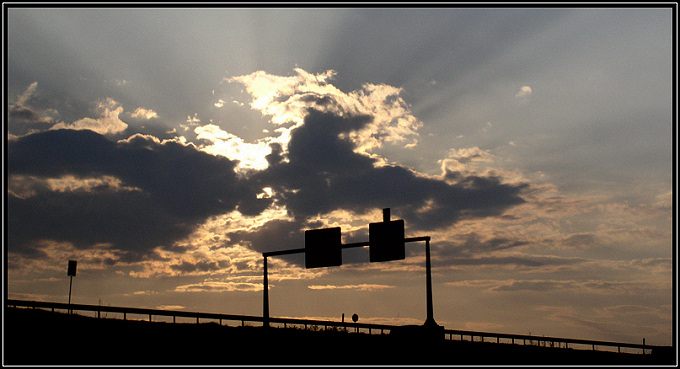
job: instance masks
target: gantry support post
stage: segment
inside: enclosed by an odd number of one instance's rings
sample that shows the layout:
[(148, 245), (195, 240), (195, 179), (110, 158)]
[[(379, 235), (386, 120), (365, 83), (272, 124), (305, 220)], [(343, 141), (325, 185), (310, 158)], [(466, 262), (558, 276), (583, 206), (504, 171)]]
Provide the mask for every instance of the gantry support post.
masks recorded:
[(269, 310), (268, 287), (268, 281), (267, 260), (267, 256), (264, 256), (264, 262), (263, 293), (263, 327), (269, 327)]
[(426, 288), (427, 310), (427, 317), (424, 326), (438, 326), (433, 317), (433, 301), (431, 269), (430, 246), (430, 239), (428, 236), (425, 241), (426, 241)]

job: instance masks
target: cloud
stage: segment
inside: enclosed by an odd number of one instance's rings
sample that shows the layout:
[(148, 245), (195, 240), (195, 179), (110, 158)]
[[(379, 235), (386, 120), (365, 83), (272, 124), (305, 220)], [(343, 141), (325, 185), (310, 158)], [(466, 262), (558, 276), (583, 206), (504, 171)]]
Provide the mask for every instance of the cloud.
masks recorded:
[(248, 143), (239, 137), (227, 132), (212, 124), (198, 127), (193, 131), (197, 134), (197, 140), (203, 140), (211, 144), (205, 145), (198, 146), (201, 150), (214, 155), (221, 155), (238, 162), (235, 168), (236, 172), (246, 172), (250, 170), (262, 170), (267, 168), (268, 164), (266, 157), (271, 151), (269, 145), (268, 140), (261, 140), (254, 144)]
[[(417, 129), (423, 124), (413, 116), (407, 103), (399, 96), (401, 89), (383, 84), (364, 84), (360, 90), (344, 93), (328, 82), (337, 73), (331, 69), (315, 75), (296, 67), (296, 75), (287, 77), (271, 75), (261, 71), (247, 75), (230, 78), (226, 81), (241, 83), (246, 87), (246, 91), (252, 96), (251, 107), (261, 111), (263, 115), (271, 116), (271, 123), (278, 125), (293, 123), (291, 127), (282, 131), (284, 138), (293, 129), (302, 125), (308, 109), (313, 109), (321, 112), (334, 114), (341, 117), (362, 116), (370, 116), (371, 120), (362, 125), (344, 133), (355, 145), (355, 151), (366, 153), (387, 143), (414, 144)], [(286, 149), (285, 139), (281, 143), (285, 153)]]
[(237, 210), (243, 214), (258, 214), (271, 203), (270, 199), (256, 197), (261, 188), (254, 192), (236, 178), (233, 161), (201, 152), (191, 145), (185, 145), (172, 141), (161, 142), (138, 135), (131, 139), (115, 143), (90, 130), (52, 130), (23, 137), (8, 143), (8, 173), (15, 188), (22, 187), (24, 197), (18, 196), (15, 191), (8, 196), (8, 210), (12, 215), (8, 220), (8, 237), (14, 249), (26, 248), (43, 238), (72, 243), (80, 249), (98, 243), (109, 243), (120, 249), (144, 254), (158, 246), (171, 246), (175, 241), (185, 237), (209, 216)]
[(360, 284), (358, 285), (342, 285), (338, 286), (334, 285), (312, 285), (308, 286), (309, 289), (316, 290), (326, 290), (347, 289), (365, 291), (372, 291), (386, 289), (394, 288), (394, 286), (383, 285), (373, 284)]
[(67, 175), (56, 178), (44, 178), (33, 176), (15, 175), (11, 175), (8, 180), (8, 193), (12, 195), (23, 199), (34, 196), (43, 191), (60, 192), (62, 193), (73, 192), (99, 193), (109, 191), (141, 191), (141, 189), (123, 185), (120, 179), (110, 176), (82, 178), (71, 175)]
[(490, 292), (509, 292), (514, 293), (519, 292), (534, 293), (534, 292), (543, 294), (553, 292), (563, 294), (567, 291), (571, 293), (576, 293), (580, 295), (587, 294), (591, 294), (597, 296), (610, 296), (617, 295), (624, 296), (634, 294), (644, 295), (643, 291), (650, 288), (652, 283), (636, 281), (579, 280), (489, 280), (480, 279), (451, 282), (446, 282), (446, 286), (472, 288), (480, 288)]
[(159, 117), (157, 113), (153, 110), (139, 107), (131, 114), (132, 117), (141, 119), (145, 119), (147, 120), (157, 118)]
[(522, 86), (515, 96), (518, 98), (524, 98), (529, 96), (532, 94), (532, 90), (530, 86)]
[(157, 306), (157, 309), (164, 310), (181, 310), (185, 309), (185, 307), (181, 305), (161, 305)]
[(115, 248), (110, 244), (95, 244), (86, 250), (80, 250), (74, 247), (71, 243), (46, 240), (38, 240), (28, 252), (19, 252), (13, 247), (8, 248), (8, 273), (15, 277), (21, 275), (35, 277), (39, 273), (64, 271), (65, 265), (65, 260), (78, 260), (78, 273), (94, 270), (101, 270), (123, 263), (126, 256), (124, 252)]
[(523, 203), (520, 194), (529, 184), (503, 184), (500, 177), (467, 176), (452, 186), (441, 180), (425, 177), (404, 167), (393, 165), (377, 166), (378, 160), (355, 151), (356, 145), (352, 140), (342, 134), (356, 129), (360, 129), (371, 121), (371, 116), (340, 116), (310, 109), (301, 126), (292, 131), (286, 157), (278, 148), (273, 148), (268, 169), (252, 177), (271, 189), (277, 194), (275, 198), (284, 201), (289, 212), (295, 218), (304, 219), (340, 209), (360, 214), (378, 208), (390, 207), (409, 224), (416, 229), (432, 229), (449, 225), (457, 220), (498, 215), (509, 207)]
[(51, 116), (59, 114), (52, 110), (43, 111), (30, 106), (30, 100), (35, 96), (39, 82), (32, 82), (29, 86), (24, 92), (24, 93), (18, 96), (16, 102), (8, 105), (8, 117), (10, 121), (15, 121), (20, 122), (23, 124), (31, 124), (40, 127), (44, 126), (44, 124), (49, 124), (54, 123), (55, 119)]
[(262, 283), (232, 282), (210, 281), (205, 281), (200, 283), (177, 286), (175, 289), (176, 292), (184, 293), (189, 292), (214, 292), (218, 293), (235, 291), (254, 292), (262, 291), (263, 287)]
[(102, 134), (114, 134), (123, 132), (129, 126), (118, 117), (123, 111), (123, 107), (113, 99), (107, 98), (99, 103), (94, 111), (99, 114), (99, 118), (94, 119), (86, 117), (69, 124), (63, 123), (58, 123), (51, 127), (52, 130), (62, 129), (83, 130), (90, 130)]
[[(361, 217), (386, 207), (392, 208), (394, 216), (403, 218), (411, 231), (446, 228), (462, 220), (500, 216), (507, 210), (526, 202), (521, 195), (530, 187), (528, 182), (505, 183), (500, 176), (467, 171), (461, 172), (451, 184), (440, 177), (426, 176), (403, 166), (388, 163), (369, 151), (385, 142), (408, 141), (421, 123), (411, 115), (397, 88), (383, 85), (364, 85), (362, 90), (344, 94), (328, 82), (333, 72), (314, 75), (296, 69), (296, 77), (277, 77), (261, 72), (233, 79), (246, 85), (253, 98), (251, 105), (272, 116), (272, 122), (284, 126), (276, 138), (249, 143), (215, 125), (198, 126), (198, 116), (188, 118), (202, 144), (187, 143), (181, 139), (162, 140), (150, 135), (136, 134), (114, 143), (102, 135), (125, 130), (119, 118), (123, 107), (109, 98), (99, 105), (100, 119), (81, 119), (65, 129), (36, 133), (11, 141), (8, 146), (8, 171), (10, 182), (8, 205), (12, 215), (9, 220), (8, 235), (12, 245), (28, 255), (38, 242), (45, 239), (70, 243), (79, 249), (103, 242), (123, 251), (127, 261), (158, 253), (159, 248), (186, 253), (190, 249), (177, 247), (211, 219), (227, 214), (256, 218), (272, 209), (281, 209), (284, 213), (250, 228), (222, 229), (227, 238), (217, 248), (245, 245), (258, 252), (300, 247), (304, 244), (303, 231), (321, 226), (325, 214)], [(231, 268), (230, 264), (204, 258), (184, 258), (163, 268), (150, 268), (138, 273), (210, 273)], [(489, 154), (477, 148), (452, 151), (451, 159), (463, 164), (490, 158)], [(138, 109), (135, 114), (151, 116), (151, 111)], [(340, 219), (345, 225), (353, 221)]]

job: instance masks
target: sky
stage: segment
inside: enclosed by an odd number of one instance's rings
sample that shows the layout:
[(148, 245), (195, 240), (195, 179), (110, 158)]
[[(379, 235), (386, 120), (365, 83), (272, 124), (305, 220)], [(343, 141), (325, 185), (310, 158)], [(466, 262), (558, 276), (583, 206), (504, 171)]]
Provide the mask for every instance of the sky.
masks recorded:
[[(79, 261), (72, 291), (73, 303), (254, 315), (262, 315), (263, 252), (304, 248), (304, 230), (340, 227), (343, 243), (368, 241), (368, 224), (381, 221), (383, 208), (391, 208), (391, 220), (404, 219), (406, 237), (431, 236), (434, 320), (448, 329), (669, 345), (674, 337), (675, 86), (675, 7), (494, 7), (490, 6), (402, 7), (255, 7), (41, 8), (5, 7), (5, 246), (6, 297), (67, 303), (69, 291), (68, 260)], [(370, 263), (367, 248), (343, 249), (341, 266), (306, 269), (303, 254), (268, 258), (270, 316), (338, 320), (356, 313), (363, 323), (420, 324), (426, 319), (424, 245), (407, 242), (405, 260)]]

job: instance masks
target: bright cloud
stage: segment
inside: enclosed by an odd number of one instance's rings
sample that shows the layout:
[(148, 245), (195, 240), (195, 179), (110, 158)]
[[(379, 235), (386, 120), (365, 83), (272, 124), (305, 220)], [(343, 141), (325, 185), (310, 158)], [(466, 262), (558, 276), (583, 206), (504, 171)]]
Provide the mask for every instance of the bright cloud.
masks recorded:
[(123, 111), (123, 107), (113, 99), (109, 98), (105, 100), (100, 102), (95, 110), (100, 116), (95, 119), (87, 117), (76, 121), (70, 124), (63, 123), (59, 123), (49, 128), (53, 130), (57, 129), (91, 130), (101, 134), (113, 134), (122, 132), (129, 126), (118, 117)]
[(361, 284), (357, 285), (338, 285), (340, 286), (332, 285), (312, 285), (308, 286), (309, 289), (316, 290), (326, 290), (347, 289), (365, 291), (372, 291), (386, 289), (394, 288), (394, 286), (374, 284)]
[(528, 97), (528, 96), (532, 94), (532, 90), (530, 86), (522, 86), (515, 96), (518, 98)]
[(142, 191), (138, 188), (124, 185), (120, 179), (112, 176), (90, 177), (79, 177), (72, 175), (67, 175), (55, 178), (42, 178), (34, 176), (24, 175), (11, 175), (8, 180), (8, 193), (13, 196), (21, 198), (26, 198), (34, 196), (40, 191), (46, 191), (59, 192), (63, 193), (76, 191), (90, 193), (101, 191)]
[(160, 305), (156, 308), (162, 310), (181, 310), (185, 308), (184, 306), (178, 305)]
[(18, 97), (16, 104), (20, 106), (24, 106), (27, 105), (28, 100), (35, 94), (38, 84), (37, 80), (36, 82), (31, 83), (24, 93)]
[(43, 257), (39, 259), (28, 257), (21, 254), (12, 252), (8, 253), (10, 268), (8, 272), (15, 276), (20, 275), (34, 276), (38, 273), (53, 272), (60, 272), (66, 269), (65, 260), (78, 260), (78, 271), (91, 270), (100, 270), (109, 268), (113, 265), (121, 263), (125, 253), (116, 249), (110, 244), (101, 243), (93, 245), (87, 249), (79, 249), (69, 242), (62, 242), (47, 240), (35, 242), (34, 247), (41, 253)]
[(174, 290), (181, 293), (190, 292), (223, 292), (240, 291), (253, 292), (262, 291), (263, 287), (262, 283), (219, 281), (206, 281), (198, 283), (178, 286)]
[(251, 107), (261, 111), (263, 115), (271, 116), (271, 123), (278, 125), (293, 123), (290, 128), (276, 130), (281, 132), (284, 151), (291, 130), (302, 124), (309, 108), (342, 116), (369, 115), (373, 120), (359, 130), (351, 132), (348, 137), (355, 143), (357, 152), (366, 154), (373, 149), (381, 147), (385, 143), (401, 143), (412, 146), (415, 144), (416, 131), (423, 125), (411, 112), (408, 104), (400, 97), (401, 89), (384, 84), (364, 84), (360, 90), (347, 93), (343, 92), (328, 82), (337, 72), (329, 70), (319, 74), (312, 74), (296, 67), (296, 75), (287, 77), (271, 75), (261, 71), (248, 75), (229, 78), (227, 82), (236, 82), (245, 85), (247, 92), (252, 96)]
[(249, 170), (262, 170), (267, 168), (268, 163), (265, 157), (270, 151), (269, 144), (275, 140), (260, 140), (255, 143), (247, 143), (241, 138), (225, 131), (213, 124), (198, 127), (194, 130), (197, 135), (197, 139), (209, 141), (211, 145), (204, 145), (198, 148), (213, 155), (221, 155), (233, 160), (239, 160), (235, 169), (238, 173)]
[(157, 118), (159, 117), (157, 113), (153, 110), (139, 107), (132, 114), (132, 116), (136, 118), (149, 120), (150, 119)]

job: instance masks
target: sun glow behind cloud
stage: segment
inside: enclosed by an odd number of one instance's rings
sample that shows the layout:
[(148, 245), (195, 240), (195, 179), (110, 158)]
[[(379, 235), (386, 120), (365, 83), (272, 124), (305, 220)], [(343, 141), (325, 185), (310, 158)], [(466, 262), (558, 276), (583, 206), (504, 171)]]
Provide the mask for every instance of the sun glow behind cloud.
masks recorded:
[(247, 143), (242, 138), (227, 132), (212, 124), (195, 128), (195, 132), (198, 140), (204, 140), (210, 143), (209, 145), (203, 145), (198, 148), (213, 155), (221, 155), (233, 160), (239, 160), (235, 170), (238, 172), (246, 172), (250, 170), (264, 170), (269, 166), (266, 157), (270, 152), (269, 144), (277, 141), (273, 139), (260, 140), (255, 143)]
[(270, 116), (270, 123), (281, 126), (292, 123), (288, 128), (282, 127), (276, 130), (281, 136), (275, 141), (281, 143), (285, 153), (291, 130), (303, 124), (308, 109), (312, 108), (324, 112), (329, 112), (342, 117), (349, 115), (357, 116), (366, 115), (373, 119), (364, 128), (349, 133), (349, 138), (356, 144), (356, 152), (368, 155), (371, 150), (381, 147), (385, 143), (400, 143), (411, 147), (416, 144), (417, 129), (423, 125), (411, 112), (409, 106), (400, 95), (402, 89), (384, 84), (364, 84), (360, 90), (345, 93), (328, 82), (337, 73), (331, 69), (319, 74), (309, 73), (299, 68), (295, 68), (296, 75), (286, 77), (273, 75), (260, 71), (247, 75), (228, 78), (227, 82), (243, 84), (252, 98), (250, 105), (252, 109), (260, 110), (264, 116)]

